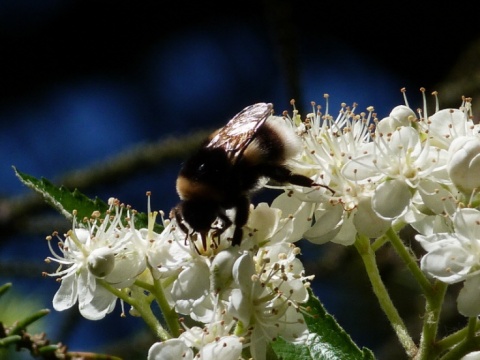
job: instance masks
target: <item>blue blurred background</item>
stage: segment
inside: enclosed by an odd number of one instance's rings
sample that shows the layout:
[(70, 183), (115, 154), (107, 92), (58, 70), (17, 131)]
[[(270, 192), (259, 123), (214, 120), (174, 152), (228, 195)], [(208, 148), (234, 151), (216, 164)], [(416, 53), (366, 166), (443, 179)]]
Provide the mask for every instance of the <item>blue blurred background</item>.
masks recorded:
[[(220, 126), (244, 107), (256, 102), (273, 102), (277, 113), (291, 109), (289, 102), (293, 97), (302, 114), (310, 112), (310, 100), (324, 105), (323, 94), (330, 93), (330, 112), (336, 112), (341, 102), (359, 103), (359, 112), (372, 104), (380, 118), (388, 115), (390, 109), (404, 102), (399, 88), (406, 87), (412, 108), (421, 103), (419, 88), (424, 85), (430, 93), (447, 76), (461, 54), (480, 32), (474, 21), (474, 12), (438, 2), (434, 6), (421, 2), (378, 2), (248, 1), (211, 4), (205, 2), (26, 0), (0, 0), (0, 227), (0, 283), (13, 282), (15, 292), (33, 308), (49, 308), (58, 283), (40, 275), (46, 268), (43, 260), (49, 253), (44, 237), (54, 230), (64, 231), (70, 225), (47, 207), (15, 178), (11, 165), (23, 172), (74, 188), (78, 186), (83, 193), (105, 199), (114, 195), (142, 212), (146, 210), (145, 191), (152, 190), (154, 208), (168, 210), (177, 202), (174, 183), (183, 154), (141, 164), (96, 180), (94, 170), (141, 146), (156, 144), (172, 136), (179, 139), (195, 132)], [(322, 249), (302, 242), (308, 273), (316, 272), (315, 291), (325, 305), (360, 345), (372, 348), (381, 359), (387, 348), (398, 346), (385, 320), (380, 317), (370, 318), (379, 310), (363, 275), (353, 270), (358, 259), (350, 249), (327, 245)], [(109, 352), (115, 355), (132, 354), (131, 344), (144, 355), (152, 341), (137, 318), (119, 319), (119, 309), (100, 322), (84, 321), (73, 308), (65, 313), (51, 313), (41, 325), (51, 340), (64, 342), (73, 350)], [(19, 308), (17, 297), (11, 303), (0, 298), (0, 321), (7, 323)], [(395, 273), (392, 280), (408, 289), (403, 274)], [(89, 181), (75, 183), (78, 172), (90, 174)], [(385, 277), (394, 265), (386, 260)]]

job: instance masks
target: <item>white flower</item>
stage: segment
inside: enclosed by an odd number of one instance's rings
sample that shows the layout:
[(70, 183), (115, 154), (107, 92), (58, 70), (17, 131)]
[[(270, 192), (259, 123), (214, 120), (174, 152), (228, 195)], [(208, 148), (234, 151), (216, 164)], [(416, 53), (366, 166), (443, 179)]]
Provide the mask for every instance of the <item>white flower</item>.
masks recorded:
[(388, 219), (397, 218), (405, 214), (409, 207), (414, 193), (424, 180), (435, 177), (436, 172), (445, 167), (446, 151), (430, 146), (428, 142), (422, 141), (420, 132), (411, 127), (400, 127), (389, 136), (377, 136), (370, 151), (349, 161), (342, 170), (343, 174), (349, 179), (361, 182), (377, 182), (372, 201), (374, 211), (383, 218)]
[[(480, 125), (473, 125), (471, 118), (471, 106), (470, 99), (465, 98), (460, 110), (448, 109), (438, 110), (438, 98), (435, 114), (429, 117), (426, 108), (425, 90), (421, 88), (424, 98), (424, 110), (418, 110), (419, 119), (407, 104), (394, 107), (389, 116), (379, 121), (375, 118), (372, 107), (368, 108), (368, 115), (364, 113), (357, 115), (355, 105), (351, 109), (343, 104), (339, 115), (334, 119), (328, 112), (328, 101), (325, 115), (320, 112), (320, 108), (308, 115), (303, 123), (296, 109), (290, 121), (295, 125), (304, 145), (304, 153), (292, 162), (292, 170), (310, 177), (320, 184), (325, 184), (336, 193), (332, 194), (325, 190), (294, 187), (287, 190), (287, 194), (311, 205), (306, 207), (307, 219), (313, 218), (312, 226), (303, 235), (306, 239), (319, 244), (329, 241), (350, 245), (354, 243), (357, 233), (373, 238), (381, 236), (395, 222), (414, 222), (417, 227), (429, 231), (435, 222), (431, 216), (453, 214), (459, 201), (476, 202), (476, 197), (459, 199), (458, 191), (452, 184), (452, 179), (463, 192), (472, 191), (479, 186), (478, 176), (470, 176), (480, 168), (476, 154), (480, 149), (475, 142), (478, 137)], [(469, 140), (460, 144), (459, 136), (468, 136)], [(448, 150), (450, 145), (450, 163), (447, 172)]]
[(467, 98), (464, 98), (460, 109), (448, 109), (438, 110), (438, 105), (435, 114), (429, 117), (427, 122), (423, 125), (424, 129), (428, 134), (431, 144), (443, 149), (448, 149), (453, 140), (459, 137), (471, 135), (475, 134), (479, 132), (478, 124), (474, 125), (471, 115), (471, 99)]
[(242, 339), (235, 335), (230, 334), (235, 323), (232, 318), (228, 318), (228, 315), (223, 312), (217, 312), (218, 321), (212, 321), (206, 325), (203, 329), (197, 326), (185, 330), (179, 337), (189, 346), (198, 349), (198, 356), (203, 359), (237, 360), (241, 357), (241, 353), (243, 348)]
[(193, 350), (186, 345), (185, 342), (180, 339), (170, 339), (165, 341), (156, 343), (151, 346), (149, 350), (147, 360), (176, 360), (180, 359), (185, 360), (194, 360), (194, 354)]
[(480, 297), (480, 273), (477, 271), (480, 266), (480, 211), (476, 209), (464, 208), (457, 211), (454, 216), (453, 221), (453, 232), (434, 234), (427, 236), (417, 235), (416, 238), (427, 252), (423, 257), (421, 261), (421, 266), (422, 270), (431, 276), (449, 284), (455, 283), (466, 280), (457, 301), (458, 308), (460, 313), (466, 316), (476, 316), (480, 315), (480, 302), (477, 301)]
[[(184, 237), (176, 242), (183, 252), (181, 265), (178, 269), (176, 278), (171, 289), (171, 295), (176, 311), (182, 314), (188, 315), (195, 320), (203, 322), (208, 322), (212, 320), (214, 313), (219, 301), (218, 292), (226, 292), (230, 289), (227, 284), (231, 283), (231, 268), (235, 259), (240, 253), (238, 247), (231, 247), (231, 243), (227, 238), (232, 236), (234, 230), (229, 227), (220, 237), (220, 239), (212, 238), (213, 232), (209, 232), (206, 237), (207, 244), (207, 248), (203, 250), (203, 245), (200, 239), (194, 240), (188, 240), (190, 244), (184, 245)], [(243, 240), (241, 246), (245, 246)]]
[[(295, 206), (301, 205), (296, 214), (302, 213), (306, 218), (294, 225), (295, 216), (285, 216), (282, 210), (270, 207), (263, 203), (251, 208), (248, 222), (244, 229), (244, 236), (240, 246), (231, 247), (227, 237), (232, 237), (233, 231), (229, 228), (218, 238), (213, 239), (209, 233), (206, 237), (207, 248), (184, 245), (184, 251), (190, 251), (176, 277), (171, 288), (171, 297), (175, 310), (205, 324), (203, 329), (196, 327), (186, 330), (181, 336), (187, 346), (197, 348), (198, 352), (207, 358), (218, 356), (234, 359), (239, 357), (244, 346), (250, 346), (253, 358), (260, 359), (265, 356), (266, 344), (278, 336), (282, 336), (286, 341), (299, 341), (308, 332), (298, 305), (308, 300), (308, 288), (311, 277), (305, 276), (303, 265), (297, 257), (299, 249), (293, 245), (292, 241), (298, 240), (299, 231), (294, 231), (296, 227), (305, 228), (307, 213), (304, 209), (304, 203), (297, 200)], [(238, 336), (246, 337), (245, 345)], [(252, 284), (252, 275), (255, 280)]]
[(241, 359), (241, 354), (243, 346), (240, 338), (236, 336), (232, 335), (233, 336), (226, 336), (218, 338), (211, 342), (205, 345), (199, 352), (200, 358), (206, 359), (210, 359), (235, 360)]
[[(309, 229), (312, 223), (312, 204), (307, 202), (302, 201), (297, 197), (285, 192), (274, 199), (268, 211), (280, 211), (278, 215), (282, 217), (277, 225), (276, 225), (279, 230), (271, 236), (264, 237), (269, 240), (270, 244), (280, 241), (294, 242), (303, 238), (303, 234)], [(254, 227), (249, 221), (248, 226), (259, 229), (265, 228), (265, 223), (260, 222), (260, 226)], [(255, 210), (260, 212), (262, 203), (258, 205)], [(260, 236), (257, 232), (255, 236)], [(262, 208), (266, 209), (267, 207)]]
[[(294, 274), (298, 276), (303, 269), (298, 259), (290, 257), (286, 260), (280, 259), (275, 249), (281, 249), (282, 255), (294, 253), (291, 242), (299, 239), (311, 220), (307, 220), (305, 203), (297, 200), (293, 202), (297, 216), (284, 216), (282, 210), (270, 207), (265, 202), (251, 208), (248, 222), (244, 229), (244, 236), (240, 246), (232, 247), (227, 239), (232, 235), (232, 229), (227, 229), (220, 238), (215, 240), (211, 238), (211, 233), (206, 236), (207, 243), (212, 245), (205, 251), (201, 244), (199, 248), (185, 247), (185, 251), (189, 250), (189, 255), (185, 259), (172, 286), (171, 293), (177, 312), (187, 315), (198, 321), (207, 322), (211, 320), (216, 309), (225, 305), (232, 290), (239, 287), (234, 282), (233, 268), (236, 260), (245, 250), (257, 257), (272, 256), (267, 253), (273, 254), (272, 264), (276, 263), (281, 264), (288, 262), (289, 268), (282, 275), (291, 274), (293, 269), (299, 272)], [(290, 284), (295, 284), (292, 296), (306, 300), (307, 294), (304, 286), (297, 286), (296, 282), (300, 282), (304, 278), (300, 276), (286, 283), (282, 277), (275, 281), (276, 276), (272, 276), (271, 282), (278, 281), (278, 287), (284, 287)], [(287, 293), (293, 288), (288, 288)]]
[(172, 298), (175, 303), (175, 308), (179, 313), (189, 315), (195, 320), (203, 322), (207, 322), (211, 320), (213, 316), (214, 305), (216, 300), (216, 295), (210, 292), (210, 270), (207, 258), (197, 257), (191, 261), (180, 273), (174, 283), (171, 292)]
[(164, 227), (163, 231), (159, 234), (153, 231), (158, 212), (152, 212), (150, 206), (150, 198), (148, 198), (148, 229), (139, 229), (137, 233), (139, 238), (136, 242), (138, 250), (144, 253), (148, 263), (151, 274), (155, 279), (166, 278), (177, 275), (184, 265), (188, 263), (191, 258), (191, 248), (184, 243), (185, 234), (178, 228), (175, 220), (164, 220), (162, 211), (162, 222)]
[(95, 214), (92, 222), (88, 224), (88, 228), (77, 228), (74, 220), (74, 228), (68, 232), (64, 241), (55, 234), (59, 241), (59, 248), (61, 255), (56, 254), (51, 245), (52, 236), (47, 238), (50, 250), (53, 256), (46, 259), (47, 262), (56, 262), (61, 265), (56, 272), (47, 275), (60, 277), (61, 284), (53, 300), (54, 309), (60, 311), (70, 308), (78, 302), (80, 312), (85, 318), (93, 320), (101, 319), (113, 310), (117, 297), (100, 285), (97, 279), (102, 279), (118, 288), (130, 286), (134, 281), (136, 276), (145, 269), (145, 260), (142, 254), (137, 253), (131, 241), (133, 231), (121, 224), (123, 210), (117, 200), (111, 200), (110, 212), (116, 211), (105, 219), (99, 219), (99, 214)]
[[(299, 200), (308, 203), (305, 207), (307, 220), (314, 218), (314, 224), (310, 229), (306, 229), (303, 236), (314, 243), (322, 243), (330, 241), (346, 245), (352, 245), (358, 232), (371, 237), (381, 236), (390, 225), (391, 221), (387, 219), (383, 219), (372, 210), (371, 200), (375, 187), (375, 183), (371, 181), (362, 182), (355, 178), (346, 177), (342, 169), (352, 158), (357, 158), (361, 156), (372, 148), (370, 123), (372, 119), (373, 107), (368, 108), (368, 113), (355, 114), (355, 107), (350, 108), (343, 104), (338, 116), (334, 118), (328, 114), (328, 103), (327, 112), (323, 115), (319, 111), (308, 115), (306, 122), (298, 125), (305, 149), (303, 156), (291, 165), (294, 172), (300, 172), (312, 177), (317, 183), (328, 185), (336, 194), (332, 194), (327, 190), (319, 191), (315, 189), (293, 187), (293, 196)], [(390, 114), (392, 123), (403, 124), (411, 114), (400, 108)], [(298, 123), (298, 114), (291, 122)], [(285, 200), (287, 195), (281, 195)], [(380, 173), (377, 178), (381, 177)]]
[[(187, 345), (188, 341), (185, 341), (185, 337), (183, 334), (177, 339), (170, 339), (163, 342), (153, 344), (150, 348), (148, 354), (148, 360), (175, 360), (179, 359), (186, 360), (192, 360), (197, 357), (202, 359), (211, 360), (217, 359), (228, 360), (236, 360), (241, 359), (242, 344), (240, 340), (237, 336), (225, 336), (212, 338), (211, 341), (204, 344), (200, 348), (197, 356), (194, 356), (194, 351)], [(200, 329), (200, 333), (196, 334), (200, 337), (204, 339), (209, 336)]]
[[(299, 287), (305, 287), (306, 278), (298, 274), (300, 268), (292, 263), (291, 269), (296, 269), (297, 274), (301, 280), (301, 284), (295, 281), (293, 276), (289, 276), (285, 270), (289, 268), (289, 264), (279, 264), (272, 249), (265, 254), (272, 254), (271, 259), (260, 254), (254, 258), (247, 252), (240, 256), (235, 263), (233, 270), (234, 279), (238, 287), (231, 291), (228, 313), (239, 319), (238, 329), (244, 329), (244, 333), (238, 333), (249, 341), (251, 354), (254, 359), (261, 360), (266, 359), (266, 347), (269, 342), (280, 336), (288, 341), (295, 342), (305, 341), (308, 331), (298, 304), (295, 293)], [(286, 254), (278, 257), (290, 262), (294, 258)], [(300, 297), (303, 301), (308, 298), (308, 293), (304, 292)], [(280, 284), (279, 279), (282, 279), (284, 284)], [(280, 289), (277, 285), (282, 285)]]
[(285, 193), (275, 199), (270, 207), (267, 203), (259, 203), (255, 208), (251, 207), (249, 218), (246, 227), (254, 232), (252, 235), (256, 244), (261, 246), (265, 243), (271, 244), (281, 242), (294, 242), (300, 240), (304, 232), (310, 227), (311, 221), (311, 211), (308, 203), (305, 203)]

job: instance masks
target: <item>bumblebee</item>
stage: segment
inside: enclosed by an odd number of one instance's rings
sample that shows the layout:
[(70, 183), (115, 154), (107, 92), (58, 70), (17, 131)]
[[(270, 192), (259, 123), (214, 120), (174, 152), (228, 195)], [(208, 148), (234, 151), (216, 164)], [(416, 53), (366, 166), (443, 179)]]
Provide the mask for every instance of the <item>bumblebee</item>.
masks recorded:
[[(242, 227), (247, 223), (250, 204), (250, 196), (261, 187), (263, 179), (280, 184), (288, 183), (305, 187), (326, 186), (317, 184), (311, 179), (303, 175), (292, 173), (286, 165), (287, 160), (302, 151), (300, 139), (287, 126), (284, 119), (272, 116), (273, 105), (269, 103), (259, 103), (247, 107), (237, 114), (223, 127), (217, 130), (206, 139), (198, 151), (185, 162), (181, 168), (176, 183), (176, 189), (182, 201), (172, 210), (178, 224), (186, 236), (196, 233), (200, 235), (205, 250), (207, 233), (214, 228), (214, 236), (219, 236), (233, 224), (235, 227), (231, 245), (239, 245), (243, 236)], [(235, 209), (233, 221), (226, 214), (227, 209)]]

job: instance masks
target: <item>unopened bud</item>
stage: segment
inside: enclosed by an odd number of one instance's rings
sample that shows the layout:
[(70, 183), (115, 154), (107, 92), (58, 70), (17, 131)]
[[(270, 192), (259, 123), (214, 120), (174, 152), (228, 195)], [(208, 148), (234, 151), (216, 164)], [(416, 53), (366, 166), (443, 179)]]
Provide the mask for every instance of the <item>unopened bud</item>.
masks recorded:
[(451, 144), (449, 148), (449, 159), (447, 169), (449, 176), (456, 187), (465, 194), (470, 195), (474, 189), (480, 188), (480, 137), (476, 136), (463, 136), (455, 139)]
[(115, 258), (113, 253), (110, 248), (105, 247), (101, 247), (103, 248), (96, 249), (91, 252), (87, 259), (88, 268), (91, 273), (95, 276), (99, 278), (103, 278), (111, 273), (114, 267), (115, 263)]

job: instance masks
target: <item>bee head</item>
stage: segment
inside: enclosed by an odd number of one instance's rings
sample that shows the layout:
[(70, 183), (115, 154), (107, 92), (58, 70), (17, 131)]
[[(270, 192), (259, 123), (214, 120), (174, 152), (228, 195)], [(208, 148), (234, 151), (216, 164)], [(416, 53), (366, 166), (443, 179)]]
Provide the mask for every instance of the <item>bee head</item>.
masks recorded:
[(193, 199), (189, 200), (184, 200), (180, 205), (180, 210), (184, 220), (185, 220), (194, 231), (199, 232), (206, 232), (211, 229), (213, 223), (216, 219), (218, 215), (219, 211), (219, 207), (217, 203), (213, 201), (205, 199)]
[[(225, 188), (226, 183), (225, 179), (229, 177), (231, 165), (225, 152), (219, 149), (213, 149), (203, 148), (195, 154), (184, 163), (180, 171), (176, 184), (176, 188), (180, 197), (183, 201), (198, 199), (214, 199), (218, 202), (221, 201)], [(203, 211), (199, 205), (200, 213)], [(195, 205), (187, 205), (193, 207)], [(194, 213), (193, 209), (191, 212)]]

